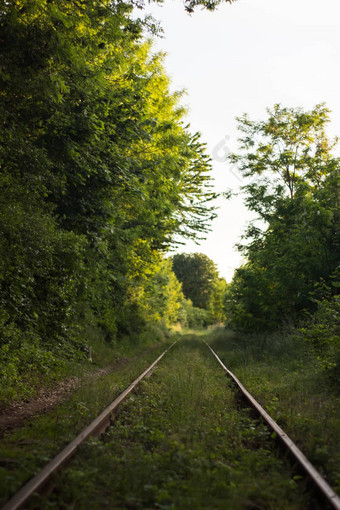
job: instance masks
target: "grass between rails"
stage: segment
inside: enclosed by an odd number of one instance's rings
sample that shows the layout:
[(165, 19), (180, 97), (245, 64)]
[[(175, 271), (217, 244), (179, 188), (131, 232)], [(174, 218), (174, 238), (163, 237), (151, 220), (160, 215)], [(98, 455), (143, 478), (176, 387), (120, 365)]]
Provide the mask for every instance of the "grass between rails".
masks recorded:
[(197, 337), (187, 336), (171, 350), (156, 369), (154, 375), (141, 383), (137, 390), (122, 407), (115, 424), (101, 440), (95, 438), (84, 445), (68, 470), (59, 476), (58, 492), (48, 499), (39, 501), (39, 508), (49, 508), (105, 509), (241, 509), (300, 509), (311, 508), (312, 503), (308, 493), (303, 494), (304, 487), (295, 479), (290, 466), (279, 454), (268, 430), (263, 424), (237, 403), (232, 385), (202, 342)]
[(135, 354), (131, 360), (125, 359), (125, 363), (116, 367), (114, 371), (96, 380), (92, 379), (84, 379), (81, 386), (62, 404), (49, 413), (42, 416), (38, 416), (27, 422), (24, 426), (4, 435), (0, 440), (0, 506), (53, 457), (87, 425), (147, 367), (171, 343), (167, 342), (141, 352), (141, 346), (130, 347), (129, 354)]
[(209, 343), (225, 364), (240, 380), (299, 447), (325, 478), (340, 495), (340, 395), (338, 389), (315, 357), (308, 344), (290, 335), (276, 335), (253, 337), (243, 337), (220, 328), (210, 334)]

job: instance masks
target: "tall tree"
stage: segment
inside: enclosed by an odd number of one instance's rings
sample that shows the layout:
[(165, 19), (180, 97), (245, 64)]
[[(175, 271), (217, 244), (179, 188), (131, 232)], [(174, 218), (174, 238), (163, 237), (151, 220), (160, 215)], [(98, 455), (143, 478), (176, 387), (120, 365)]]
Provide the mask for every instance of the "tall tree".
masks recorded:
[[(264, 121), (252, 121), (246, 114), (238, 119), (238, 129), (242, 134), (239, 140), (240, 144), (240, 153), (229, 154), (229, 159), (232, 163), (236, 163), (245, 177), (256, 177), (256, 183), (244, 188), (249, 191), (249, 195), (266, 193), (267, 202), (269, 206), (269, 190), (273, 194), (272, 198), (285, 196), (287, 190), (291, 199), (306, 186), (320, 186), (334, 161), (332, 150), (337, 142), (337, 138), (331, 142), (326, 135), (326, 126), (330, 122), (329, 111), (324, 104), (317, 105), (312, 111), (304, 111), (300, 108), (286, 108), (277, 104), (271, 109), (267, 109), (268, 118)], [(265, 210), (259, 209), (260, 213)], [(251, 202), (247, 201), (251, 207)]]
[(183, 293), (186, 298), (191, 300), (194, 306), (200, 308), (209, 309), (211, 296), (214, 288), (215, 283), (218, 277), (218, 271), (213, 261), (207, 256), (205, 254), (199, 253), (187, 254), (183, 253), (181, 254), (177, 254), (172, 257), (173, 263), (173, 270), (182, 286)]
[(339, 160), (333, 156), (331, 150), (334, 144), (327, 139), (325, 127), (329, 121), (328, 111), (323, 104), (308, 112), (284, 108), (276, 105), (273, 110), (268, 110), (268, 120), (254, 123), (245, 116), (239, 120), (242, 134), (240, 154), (231, 154), (230, 159), (238, 163), (245, 176), (254, 178), (252, 182), (243, 186), (248, 207), (257, 213), (262, 221), (262, 227), (252, 223), (243, 236), (245, 243), (239, 247), (248, 261), (237, 270), (229, 294), (228, 303), (229, 315), (233, 324), (238, 327), (252, 329), (273, 329), (283, 320), (293, 320), (300, 311), (311, 306), (310, 295), (315, 283), (322, 278), (328, 282), (339, 263), (339, 204), (338, 199), (340, 186), (339, 175)]

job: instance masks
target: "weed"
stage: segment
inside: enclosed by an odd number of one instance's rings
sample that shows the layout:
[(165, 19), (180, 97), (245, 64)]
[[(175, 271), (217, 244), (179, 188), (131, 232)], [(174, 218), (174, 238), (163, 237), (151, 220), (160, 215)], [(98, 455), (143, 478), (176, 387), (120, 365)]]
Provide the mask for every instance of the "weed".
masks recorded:
[(61, 405), (49, 413), (34, 418), (24, 426), (2, 437), (0, 447), (0, 504), (4, 502), (30, 478), (65, 445), (74, 438), (76, 434), (97, 416), (102, 409), (106, 406), (148, 366), (168, 344), (161, 344), (153, 350), (145, 351), (132, 359), (133, 361), (122, 364), (109, 374), (98, 379), (88, 378), (85, 373), (80, 388)]

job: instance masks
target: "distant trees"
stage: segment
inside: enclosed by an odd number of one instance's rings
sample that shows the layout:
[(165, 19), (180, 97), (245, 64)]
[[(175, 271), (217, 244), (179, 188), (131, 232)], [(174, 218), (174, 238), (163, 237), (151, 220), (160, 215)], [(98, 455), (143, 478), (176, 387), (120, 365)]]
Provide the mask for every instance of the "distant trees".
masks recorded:
[(181, 283), (184, 296), (192, 302), (193, 306), (203, 311), (208, 312), (204, 314), (204, 320), (205, 324), (209, 323), (224, 322), (225, 318), (225, 298), (227, 286), (225, 279), (219, 276), (215, 263), (207, 256), (201, 253), (186, 254), (185, 252), (172, 256), (173, 270), (176, 276)]
[(226, 318), (225, 304), (228, 286), (225, 279), (223, 277), (219, 277), (214, 280), (212, 291), (210, 295), (209, 308), (211, 319), (213, 323), (224, 323)]
[(173, 270), (179, 280), (182, 284), (182, 289), (185, 297), (191, 300), (194, 306), (199, 308), (208, 309), (211, 296), (215, 281), (218, 276), (218, 271), (213, 261), (207, 256), (201, 253), (188, 254), (182, 253), (180, 254), (176, 254), (172, 257), (173, 265)]
[(333, 142), (328, 141), (325, 131), (329, 118), (329, 110), (322, 104), (307, 112), (300, 109), (289, 109), (276, 105), (272, 110), (268, 110), (268, 119), (256, 123), (245, 116), (239, 119), (239, 128), (241, 132), (240, 153), (229, 156), (232, 162), (237, 163), (245, 176), (252, 178), (251, 182), (243, 186), (247, 206), (258, 215), (265, 227), (259, 227), (255, 222), (248, 228), (243, 237), (244, 243), (238, 247), (246, 257), (246, 263), (236, 271), (228, 293), (227, 306), (229, 320), (232, 326), (243, 330), (256, 331), (276, 329), (283, 321), (294, 321), (304, 309), (313, 310), (314, 306), (311, 296), (315, 284), (321, 280), (329, 284), (340, 262), (340, 202), (340, 160), (332, 155)]

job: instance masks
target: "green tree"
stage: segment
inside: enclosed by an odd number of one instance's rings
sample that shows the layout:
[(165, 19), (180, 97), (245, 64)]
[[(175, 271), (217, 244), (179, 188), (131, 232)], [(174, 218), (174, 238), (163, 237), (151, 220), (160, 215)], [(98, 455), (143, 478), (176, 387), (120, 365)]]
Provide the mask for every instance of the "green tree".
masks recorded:
[(252, 330), (275, 329), (284, 320), (294, 321), (303, 309), (313, 307), (309, 297), (314, 285), (321, 278), (327, 282), (339, 263), (339, 160), (332, 156), (331, 150), (334, 144), (328, 141), (324, 128), (329, 121), (328, 111), (322, 104), (309, 112), (275, 106), (273, 110), (268, 110), (268, 120), (261, 122), (252, 122), (245, 116), (240, 119), (240, 129), (242, 133), (240, 154), (230, 156), (231, 161), (238, 162), (245, 176), (256, 178), (244, 186), (247, 207), (256, 212), (266, 228), (261, 228), (254, 222), (243, 236), (245, 243), (238, 246), (248, 261), (236, 271), (228, 297), (228, 316), (235, 327)]
[(147, 320), (155, 322), (161, 322), (167, 327), (178, 322), (180, 312), (181, 304), (184, 298), (180, 284), (172, 270), (172, 265), (171, 260), (167, 258), (162, 260), (157, 264), (155, 273), (153, 277), (147, 280), (145, 290), (144, 300), (146, 309), (146, 316)]
[(340, 270), (338, 268), (331, 277), (331, 281), (328, 286), (322, 280), (316, 284), (312, 294), (316, 307), (315, 313), (307, 315), (298, 329), (297, 334), (305, 340), (309, 342), (313, 349), (317, 358), (323, 369), (327, 371), (333, 385), (339, 386), (340, 364), (340, 296), (339, 292), (340, 284)]
[(208, 309), (210, 304), (210, 299), (215, 285), (215, 281), (218, 277), (218, 271), (213, 261), (208, 257), (201, 253), (187, 254), (183, 253), (181, 254), (177, 254), (172, 257), (173, 263), (173, 270), (179, 280), (182, 284), (182, 289), (185, 297), (191, 300), (194, 306), (199, 308)]
[(225, 303), (227, 288), (227, 284), (224, 278), (219, 278), (215, 279), (210, 298), (209, 309), (211, 316), (212, 321), (217, 323), (221, 323), (225, 322), (225, 315), (226, 317), (225, 308)]
[(135, 323), (143, 324), (144, 312), (133, 292), (154, 276), (155, 259), (173, 243), (176, 235), (198, 238), (209, 228), (209, 222), (214, 213), (210, 203), (214, 196), (210, 187), (210, 163), (199, 137), (183, 125), (184, 109), (179, 106), (180, 93), (169, 92), (169, 81), (164, 72), (161, 55), (151, 55), (151, 43), (144, 40), (143, 31), (148, 22), (131, 18), (132, 3), (97, 1), (19, 0), (2, 4), (0, 12), (0, 93), (1, 147), (0, 202), (2, 211), (0, 297), (8, 323), (13, 323), (27, 333), (32, 330), (45, 341), (57, 344), (60, 334), (69, 339), (71, 325), (76, 329), (89, 320), (99, 326), (108, 341), (132, 325), (131, 317), (135, 315)]
[(245, 177), (257, 177), (256, 182), (244, 187), (248, 194), (247, 205), (266, 219), (270, 211), (271, 206), (275, 206), (275, 201), (286, 195), (286, 190), (293, 199), (296, 193), (304, 193), (305, 188), (319, 187), (330, 170), (337, 162), (332, 156), (332, 150), (338, 140), (330, 142), (326, 134), (326, 126), (330, 122), (329, 111), (324, 104), (317, 105), (313, 110), (306, 112), (299, 108), (285, 108), (277, 104), (271, 109), (267, 109), (268, 118), (264, 121), (251, 121), (246, 114), (238, 119), (238, 129), (242, 134), (240, 138), (240, 154), (229, 154), (229, 160), (237, 165)]

